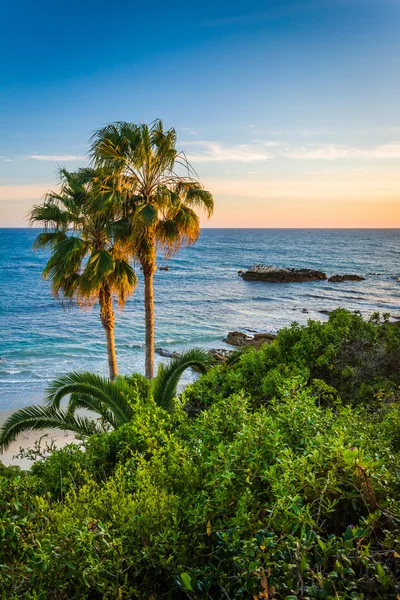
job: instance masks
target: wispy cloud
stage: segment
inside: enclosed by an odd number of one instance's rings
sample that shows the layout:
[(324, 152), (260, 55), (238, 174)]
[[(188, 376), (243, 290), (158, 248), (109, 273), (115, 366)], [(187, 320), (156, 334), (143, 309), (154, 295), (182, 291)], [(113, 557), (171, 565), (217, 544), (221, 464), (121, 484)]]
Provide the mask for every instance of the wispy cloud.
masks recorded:
[(178, 129), (180, 130), (178, 131), (183, 131), (181, 132), (187, 133), (194, 136), (199, 134), (200, 132), (199, 130), (187, 127), (182, 127)]
[(78, 155), (59, 154), (57, 155), (47, 155), (34, 154), (25, 156), (25, 159), (30, 160), (46, 161), (61, 162), (80, 161), (87, 160), (87, 157)]
[(184, 146), (189, 148), (188, 157), (191, 162), (228, 162), (251, 163), (266, 161), (275, 158), (285, 158), (304, 161), (309, 160), (318, 160), (327, 161), (351, 159), (369, 160), (400, 159), (400, 142), (396, 142), (367, 147), (359, 147), (347, 145), (320, 143), (322, 144), (313, 143), (300, 145), (292, 144), (282, 141), (256, 140), (251, 143), (232, 145), (226, 145), (213, 141), (199, 141), (185, 142)]
[(400, 126), (383, 126), (379, 127), (375, 127), (359, 131), (360, 134), (383, 134), (381, 135), (390, 134), (396, 134), (400, 133)]
[(217, 142), (209, 141), (200, 141), (196, 142), (185, 142), (185, 147), (193, 148), (187, 154), (189, 160), (195, 162), (232, 162), (249, 163), (268, 160), (274, 156), (266, 149), (266, 144), (251, 144), (227, 145), (223, 145)]
[(311, 137), (325, 135), (332, 133), (332, 131), (328, 131), (324, 129), (290, 129), (288, 130), (271, 130), (269, 135), (276, 136), (290, 136)]
[(300, 160), (326, 160), (349, 159), (400, 159), (400, 142), (395, 143), (379, 145), (373, 147), (363, 148), (333, 144), (312, 144), (301, 146), (287, 146), (279, 149), (279, 155), (289, 158)]

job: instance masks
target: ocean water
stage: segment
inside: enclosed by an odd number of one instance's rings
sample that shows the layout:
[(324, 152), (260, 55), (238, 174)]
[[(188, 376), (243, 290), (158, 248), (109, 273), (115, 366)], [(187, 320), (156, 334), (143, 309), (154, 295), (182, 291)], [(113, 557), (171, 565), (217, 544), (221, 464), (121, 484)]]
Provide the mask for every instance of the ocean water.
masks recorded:
[[(327, 319), (318, 311), (329, 310), (341, 306), (368, 315), (377, 310), (400, 318), (400, 230), (344, 230), (206, 229), (195, 246), (181, 250), (178, 255), (168, 261), (170, 271), (156, 271), (155, 279), (156, 347), (180, 349), (196, 346), (211, 348), (227, 347), (222, 340), (228, 331), (236, 329), (274, 332), (294, 321), (305, 324), (308, 319)], [(0, 409), (17, 408), (40, 400), (46, 385), (55, 377), (67, 371), (85, 369), (107, 374), (105, 338), (96, 307), (91, 310), (65, 309), (50, 295), (49, 283), (41, 278), (41, 272), (46, 261), (46, 253), (31, 250), (37, 229), (0, 229), (0, 376)], [(129, 299), (122, 313), (116, 310), (116, 342), (119, 371), (125, 373), (144, 370), (144, 344), (143, 291), (141, 273), (138, 268), (140, 283), (133, 297)], [(243, 281), (237, 274), (238, 270), (247, 268), (255, 263), (293, 267), (311, 267), (326, 271), (329, 275), (337, 273), (357, 273), (366, 277), (366, 281), (333, 284), (325, 282), (274, 284)], [(161, 256), (157, 264), (165, 264)]]

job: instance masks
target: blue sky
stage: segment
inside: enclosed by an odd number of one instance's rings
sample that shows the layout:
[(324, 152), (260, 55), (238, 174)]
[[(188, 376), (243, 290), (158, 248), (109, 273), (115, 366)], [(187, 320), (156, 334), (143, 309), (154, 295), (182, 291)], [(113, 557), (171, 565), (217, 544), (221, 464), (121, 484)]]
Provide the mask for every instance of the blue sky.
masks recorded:
[(23, 226), (28, 209), (49, 187), (55, 187), (57, 163), (73, 169), (83, 164), (88, 140), (93, 130), (113, 120), (150, 121), (158, 117), (177, 129), (180, 147), (186, 151), (204, 183), (215, 194), (217, 211), (208, 226), (400, 226), (400, 36), (400, 1), (394, 0), (267, 0), (260, 2), (135, 3), (84, 2), (32, 3), (25, 0), (4, 5), (0, 43), (0, 226)]

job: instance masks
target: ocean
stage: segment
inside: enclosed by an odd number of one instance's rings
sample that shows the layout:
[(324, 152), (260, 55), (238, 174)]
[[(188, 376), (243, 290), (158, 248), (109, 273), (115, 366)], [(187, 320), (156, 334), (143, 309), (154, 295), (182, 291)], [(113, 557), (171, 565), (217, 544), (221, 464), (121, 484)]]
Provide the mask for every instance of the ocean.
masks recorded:
[[(193, 347), (224, 348), (223, 339), (228, 332), (236, 329), (274, 332), (295, 321), (304, 325), (308, 319), (327, 319), (320, 311), (343, 307), (369, 315), (375, 311), (388, 312), (395, 318), (400, 318), (400, 230), (204, 229), (195, 246), (183, 249), (167, 263), (159, 256), (158, 265), (169, 264), (170, 271), (157, 271), (155, 277), (156, 346), (171, 350)], [(105, 338), (96, 307), (90, 310), (65, 309), (51, 296), (49, 282), (41, 279), (41, 272), (46, 261), (46, 253), (31, 250), (38, 229), (0, 229), (0, 410), (20, 407), (40, 401), (46, 386), (53, 378), (71, 370), (89, 370), (107, 375)], [(141, 273), (138, 267), (139, 287), (126, 304), (124, 311), (116, 313), (116, 342), (119, 373), (144, 372), (144, 335), (143, 290)], [(366, 277), (366, 281), (331, 284), (327, 282), (273, 284), (243, 281), (237, 274), (238, 269), (246, 269), (256, 263), (279, 266), (316, 268), (329, 273), (356, 273)]]

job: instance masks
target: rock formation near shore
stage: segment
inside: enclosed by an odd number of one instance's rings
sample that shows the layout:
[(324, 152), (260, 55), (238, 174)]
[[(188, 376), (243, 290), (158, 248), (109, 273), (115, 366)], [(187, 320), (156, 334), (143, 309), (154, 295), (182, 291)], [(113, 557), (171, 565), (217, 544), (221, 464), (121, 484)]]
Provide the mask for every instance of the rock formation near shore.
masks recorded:
[(366, 279), (365, 278), (359, 275), (355, 274), (345, 274), (341, 275), (337, 274), (332, 276), (327, 280), (330, 282), (335, 282), (356, 281), (363, 281)]
[(300, 282), (320, 281), (328, 279), (326, 273), (316, 270), (310, 269), (278, 268), (273, 266), (255, 265), (246, 271), (239, 271), (238, 273), (245, 281), (260, 281), (273, 283)]
[[(249, 347), (260, 348), (263, 344), (270, 343), (277, 337), (276, 334), (266, 333), (255, 333), (253, 336), (240, 331), (234, 331), (228, 333), (226, 338), (223, 341), (228, 344), (237, 348), (245, 348)], [(221, 363), (225, 362), (233, 350), (223, 349), (211, 349), (207, 351), (216, 363)], [(175, 350), (170, 350), (163, 348), (156, 348), (155, 353), (163, 357), (170, 358), (177, 358), (180, 356), (180, 352)]]
[[(224, 349), (211, 349), (207, 351), (213, 359), (217, 362), (221, 363), (225, 361), (228, 357), (231, 351)], [(181, 353), (178, 351), (172, 351), (162, 348), (156, 348), (155, 353), (163, 357), (172, 358), (179, 358)]]
[(270, 343), (276, 338), (276, 334), (264, 333), (256, 333), (253, 337), (243, 332), (239, 331), (232, 331), (234, 332), (229, 332), (227, 336), (224, 340), (226, 343), (236, 347), (253, 347), (258, 348), (266, 343)]

